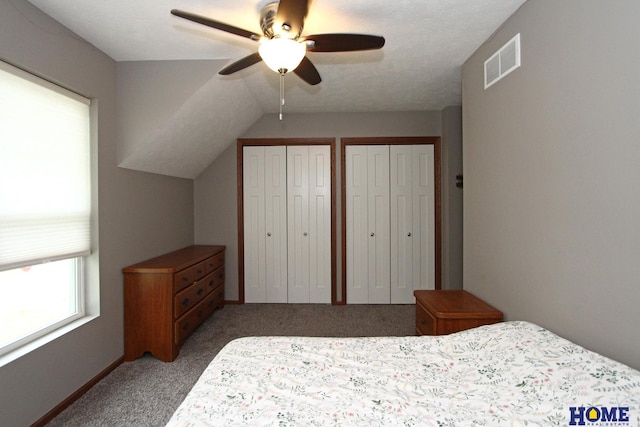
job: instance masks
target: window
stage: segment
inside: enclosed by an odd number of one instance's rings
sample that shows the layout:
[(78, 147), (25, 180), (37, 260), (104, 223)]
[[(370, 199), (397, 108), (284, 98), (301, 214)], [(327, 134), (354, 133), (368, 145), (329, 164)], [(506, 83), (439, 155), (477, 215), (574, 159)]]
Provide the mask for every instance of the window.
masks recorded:
[(84, 316), (84, 275), (83, 258), (90, 253), (91, 245), (90, 101), (85, 98), (0, 61), (0, 355)]

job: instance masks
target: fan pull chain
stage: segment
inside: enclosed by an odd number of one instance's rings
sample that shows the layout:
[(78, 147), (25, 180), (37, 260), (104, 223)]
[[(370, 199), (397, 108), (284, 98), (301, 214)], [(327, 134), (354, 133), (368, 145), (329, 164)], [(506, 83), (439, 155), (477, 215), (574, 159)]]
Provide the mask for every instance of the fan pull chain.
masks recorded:
[(284, 104), (285, 104), (284, 93), (284, 77), (285, 73), (281, 72), (280, 75), (280, 101), (279, 120), (282, 120), (283, 116), (282, 112)]

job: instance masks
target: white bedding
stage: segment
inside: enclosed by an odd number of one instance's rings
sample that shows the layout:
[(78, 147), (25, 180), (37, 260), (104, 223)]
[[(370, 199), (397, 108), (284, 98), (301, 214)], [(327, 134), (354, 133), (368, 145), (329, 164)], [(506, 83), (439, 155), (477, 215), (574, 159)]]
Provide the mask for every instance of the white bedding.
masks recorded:
[[(609, 425), (638, 427), (640, 408), (640, 372), (578, 346), (538, 326), (525, 322), (505, 322), (445, 336), (340, 338), (278, 337), (254, 337), (238, 339), (227, 344), (213, 360), (170, 420), (168, 426), (308, 426), (331, 425), (360, 426), (429, 426), (568, 425), (572, 421), (594, 426)], [(593, 423), (587, 415), (600, 417)], [(629, 422), (619, 422), (627, 414)]]

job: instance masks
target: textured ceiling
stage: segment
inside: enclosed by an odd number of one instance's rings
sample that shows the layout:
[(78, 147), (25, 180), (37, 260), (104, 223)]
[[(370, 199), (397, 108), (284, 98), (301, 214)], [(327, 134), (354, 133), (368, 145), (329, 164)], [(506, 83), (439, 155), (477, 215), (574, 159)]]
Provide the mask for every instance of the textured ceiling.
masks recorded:
[[(383, 35), (387, 43), (381, 51), (350, 53), (308, 53), (309, 57), (317, 67), (324, 80), (318, 87), (309, 87), (293, 75), (286, 77), (287, 110), (291, 112), (423, 110), (441, 109), (447, 106), (460, 104), (460, 70), (463, 63), (525, 0), (314, 0), (305, 24), (304, 34), (351, 32)], [(29, 1), (118, 61), (197, 59), (222, 59), (237, 60), (257, 50), (257, 43), (172, 16), (169, 11), (175, 8), (197, 13), (259, 33), (259, 10), (266, 0), (38, 0)], [(251, 67), (241, 75), (265, 112), (275, 112), (278, 108), (278, 77), (262, 63)]]
[[(384, 48), (376, 51), (341, 53), (307, 53), (308, 57), (316, 66), (322, 78), (320, 85), (310, 87), (293, 74), (285, 76), (285, 113), (441, 110), (448, 106), (461, 104), (461, 64), (526, 0), (313, 0), (302, 34), (337, 33), (344, 32), (382, 35), (387, 40)], [(258, 50), (256, 42), (175, 17), (169, 11), (174, 8), (206, 16), (260, 34), (259, 11), (267, 0), (28, 0), (33, 4), (117, 61), (222, 60), (230, 63)], [(246, 117), (239, 118), (243, 111), (251, 110), (251, 116), (277, 112), (279, 108), (279, 76), (260, 62), (232, 76), (219, 76), (214, 72), (210, 81), (197, 91), (186, 107), (175, 105), (175, 114), (160, 127), (132, 131), (138, 140), (127, 140), (127, 134), (120, 139), (128, 158), (121, 159), (121, 166), (158, 173), (192, 178), (250, 126)], [(210, 130), (218, 125), (241, 134), (211, 137)], [(211, 112), (212, 122), (194, 113), (200, 106)], [(167, 170), (172, 158), (181, 157), (179, 170)], [(165, 135), (183, 140), (173, 148)], [(237, 83), (241, 83), (244, 100), (237, 100)], [(207, 99), (214, 95), (219, 103), (214, 105)], [(186, 128), (191, 145), (185, 147)], [(175, 78), (173, 84), (188, 84)], [(149, 152), (160, 146), (164, 152)], [(227, 120), (239, 120), (230, 125)]]

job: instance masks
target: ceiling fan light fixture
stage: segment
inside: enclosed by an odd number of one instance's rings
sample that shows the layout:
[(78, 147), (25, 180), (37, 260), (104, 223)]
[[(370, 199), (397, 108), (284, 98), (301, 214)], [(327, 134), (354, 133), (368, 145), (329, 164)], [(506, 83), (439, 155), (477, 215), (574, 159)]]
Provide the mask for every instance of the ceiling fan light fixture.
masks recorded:
[(275, 38), (265, 40), (260, 44), (259, 53), (262, 59), (270, 69), (278, 73), (283, 74), (293, 71), (300, 63), (304, 57), (306, 52), (306, 43), (300, 43), (295, 40), (287, 38), (273, 37)]

